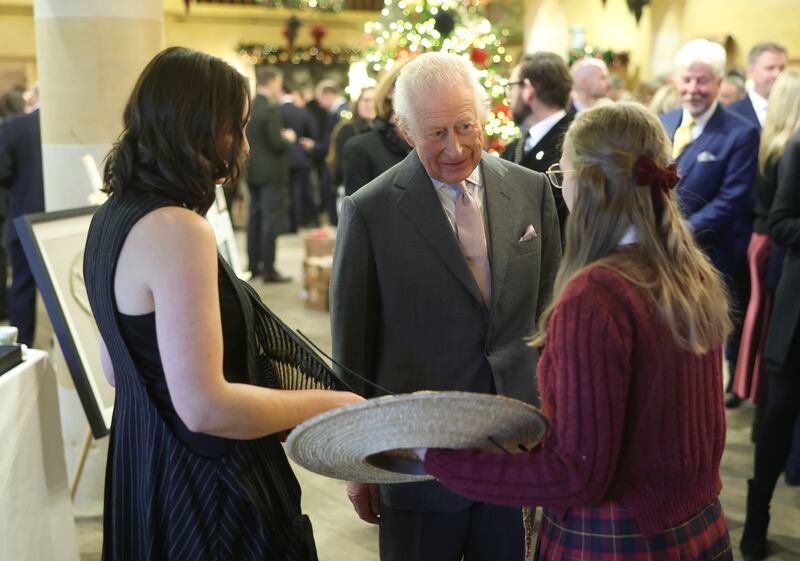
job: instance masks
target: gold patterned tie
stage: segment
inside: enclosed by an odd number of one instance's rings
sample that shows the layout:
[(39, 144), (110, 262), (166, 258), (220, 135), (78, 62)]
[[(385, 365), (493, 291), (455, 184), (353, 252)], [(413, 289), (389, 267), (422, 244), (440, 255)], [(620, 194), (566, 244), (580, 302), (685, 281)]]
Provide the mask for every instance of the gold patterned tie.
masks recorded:
[(675, 161), (692, 141), (692, 130), (696, 123), (694, 119), (690, 117), (690, 119), (681, 125), (675, 132), (673, 142), (672, 156)]
[(491, 275), (488, 257), (488, 246), (481, 211), (472, 195), (468, 191), (464, 182), (451, 185), (456, 192), (455, 207), (455, 221), (457, 237), (470, 269), (476, 281), (485, 305), (489, 308), (491, 301)]

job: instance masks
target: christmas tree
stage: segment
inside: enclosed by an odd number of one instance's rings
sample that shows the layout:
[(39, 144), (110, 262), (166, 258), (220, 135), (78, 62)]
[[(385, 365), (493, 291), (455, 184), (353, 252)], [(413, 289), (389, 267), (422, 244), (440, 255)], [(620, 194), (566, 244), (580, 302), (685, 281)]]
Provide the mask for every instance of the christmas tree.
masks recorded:
[(489, 104), (489, 110), (485, 131), (489, 150), (494, 153), (502, 152), (507, 142), (518, 134), (518, 130), (510, 117), (510, 111), (506, 101), (506, 83), (507, 69), (513, 58), (506, 50), (505, 41), (509, 34), (508, 30), (495, 30), (492, 25), (481, 13), (480, 0), (384, 0), (381, 18), (364, 25), (369, 44), (366, 57), (368, 71), (375, 75), (391, 68), (395, 61), (428, 51), (443, 51), (457, 54), (469, 59), (477, 69), (480, 82), (485, 87)]

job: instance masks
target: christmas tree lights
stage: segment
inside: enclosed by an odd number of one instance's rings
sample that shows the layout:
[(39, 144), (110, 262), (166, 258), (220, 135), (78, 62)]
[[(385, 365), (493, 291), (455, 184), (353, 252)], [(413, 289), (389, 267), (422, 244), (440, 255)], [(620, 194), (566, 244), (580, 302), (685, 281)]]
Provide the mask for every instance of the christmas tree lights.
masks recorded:
[(485, 88), (489, 105), (485, 130), (488, 150), (494, 153), (502, 152), (508, 142), (518, 135), (518, 130), (510, 117), (510, 110), (506, 101), (506, 78), (512, 59), (505, 46), (508, 30), (496, 30), (482, 14), (480, 0), (385, 0), (380, 19), (365, 24), (365, 31), (369, 45), (366, 54), (367, 68), (374, 76), (390, 69), (396, 61), (427, 51), (443, 51), (453, 53), (469, 59), (477, 70), (479, 81)]

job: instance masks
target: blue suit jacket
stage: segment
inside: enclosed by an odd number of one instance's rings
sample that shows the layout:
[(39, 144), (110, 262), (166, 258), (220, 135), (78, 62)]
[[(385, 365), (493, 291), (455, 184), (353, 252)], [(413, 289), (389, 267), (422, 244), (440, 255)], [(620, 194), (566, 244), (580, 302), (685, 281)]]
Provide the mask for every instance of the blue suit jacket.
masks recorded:
[(756, 113), (749, 96), (745, 96), (745, 97), (728, 106), (727, 110), (734, 113), (743, 118), (757, 128), (762, 129)]
[[(678, 172), (682, 179), (678, 187), (678, 194), (683, 213), (693, 229), (697, 241), (707, 252), (713, 263), (722, 273), (732, 274), (737, 247), (741, 244), (737, 237), (743, 237), (742, 223), (752, 220), (753, 200), (751, 190), (757, 169), (759, 130), (742, 118), (726, 110), (720, 104), (708, 121), (701, 135), (686, 148), (677, 160)], [(667, 133), (672, 140), (682, 118), (682, 109), (678, 109), (660, 116)]]
[(10, 189), (10, 197), (8, 213), (7, 240), (9, 244), (17, 240), (17, 234), (13, 224), (13, 219), (24, 214), (44, 212), (44, 200), (42, 154), (39, 109), (28, 114), (14, 117), (0, 124), (0, 188)]

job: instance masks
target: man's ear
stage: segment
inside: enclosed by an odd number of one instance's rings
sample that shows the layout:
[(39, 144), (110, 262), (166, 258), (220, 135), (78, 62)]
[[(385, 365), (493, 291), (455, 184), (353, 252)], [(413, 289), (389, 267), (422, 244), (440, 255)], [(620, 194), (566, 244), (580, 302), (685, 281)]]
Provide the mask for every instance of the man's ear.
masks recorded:
[(529, 79), (525, 79), (523, 82), (523, 99), (527, 105), (530, 105), (533, 100), (535, 99), (537, 94), (535, 86), (532, 85)]
[(398, 122), (397, 128), (401, 135), (403, 139), (407, 142), (407, 144), (413, 148), (416, 146), (414, 142), (411, 134), (407, 131), (405, 126), (402, 122)]

